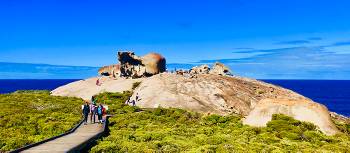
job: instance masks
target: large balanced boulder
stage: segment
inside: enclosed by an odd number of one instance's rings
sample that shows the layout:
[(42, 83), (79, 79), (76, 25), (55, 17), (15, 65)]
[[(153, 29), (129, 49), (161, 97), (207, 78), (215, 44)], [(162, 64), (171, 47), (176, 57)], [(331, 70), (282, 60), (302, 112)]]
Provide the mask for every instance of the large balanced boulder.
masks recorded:
[(99, 69), (99, 75), (110, 76), (115, 77), (113, 78), (119, 77), (134, 78), (147, 77), (167, 71), (166, 70), (166, 61), (164, 57), (159, 54), (155, 53), (150, 53), (142, 57), (135, 55), (135, 53), (130, 51), (127, 51), (123, 52), (118, 52), (117, 56), (119, 64), (105, 66)]

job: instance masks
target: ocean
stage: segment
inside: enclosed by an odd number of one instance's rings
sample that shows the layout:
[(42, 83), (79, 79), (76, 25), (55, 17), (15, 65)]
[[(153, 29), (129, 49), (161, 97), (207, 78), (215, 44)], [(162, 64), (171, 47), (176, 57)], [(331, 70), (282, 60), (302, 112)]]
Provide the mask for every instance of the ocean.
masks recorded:
[(72, 82), (77, 81), (77, 79), (0, 79), (0, 94), (13, 92), (19, 90), (52, 90), (58, 87)]
[[(262, 80), (294, 91), (311, 99), (315, 101), (323, 104), (327, 106), (329, 110), (346, 116), (350, 117), (350, 80)], [(0, 92), (1, 94), (13, 92), (17, 90), (52, 90), (58, 87), (77, 80), (75, 79), (55, 79), (33, 80), (20, 79), (18, 80), (0, 80)]]
[(283, 87), (294, 91), (302, 95), (311, 99), (316, 102), (323, 104), (331, 111), (350, 117), (350, 80), (263, 80), (263, 81)]

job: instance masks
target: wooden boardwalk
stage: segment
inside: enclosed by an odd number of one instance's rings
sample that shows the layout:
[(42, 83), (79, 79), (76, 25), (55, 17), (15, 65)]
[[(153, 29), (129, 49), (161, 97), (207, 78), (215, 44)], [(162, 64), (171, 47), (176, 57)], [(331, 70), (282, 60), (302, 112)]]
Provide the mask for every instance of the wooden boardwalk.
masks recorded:
[(31, 153), (38, 153), (38, 152), (42, 153), (48, 152), (52, 153), (71, 152), (77, 152), (84, 147), (87, 143), (95, 140), (103, 134), (105, 130), (105, 127), (108, 122), (106, 119), (107, 123), (101, 124), (96, 123), (94, 124), (88, 123), (87, 125), (81, 124), (79, 125), (75, 131), (69, 134), (54, 139), (35, 146), (33, 147), (28, 148), (20, 152)]

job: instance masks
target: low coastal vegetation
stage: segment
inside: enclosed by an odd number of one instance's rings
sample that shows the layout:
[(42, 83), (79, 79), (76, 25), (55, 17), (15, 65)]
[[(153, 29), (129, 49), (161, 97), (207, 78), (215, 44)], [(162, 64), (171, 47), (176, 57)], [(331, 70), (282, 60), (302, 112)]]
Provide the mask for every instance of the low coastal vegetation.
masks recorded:
[[(167, 109), (163, 108), (151, 109), (141, 109), (123, 104), (132, 93), (128, 92), (123, 93), (104, 93), (97, 96), (100, 101), (109, 105), (111, 109), (109, 113), (114, 115), (110, 120), (110, 135), (98, 141), (97, 145), (90, 150), (92, 152), (350, 152), (350, 136), (346, 133), (340, 133), (334, 136), (328, 136), (319, 131), (316, 126), (310, 123), (299, 121), (287, 116), (276, 113), (266, 127), (260, 128), (243, 125), (240, 116), (232, 115), (228, 116), (210, 115), (204, 115), (179, 109)], [(349, 125), (339, 123), (338, 126), (344, 131), (349, 130)]]
[[(232, 115), (226, 116), (202, 114), (178, 109), (170, 108), (144, 109), (130, 106), (123, 103), (132, 95), (131, 91), (121, 93), (103, 93), (96, 96), (98, 101), (109, 106), (109, 114), (115, 115), (109, 119), (109, 135), (99, 140), (95, 146), (91, 148), (90, 152), (350, 152), (350, 138), (349, 133), (350, 129), (350, 125), (339, 122), (336, 122), (337, 127), (343, 132), (333, 136), (328, 136), (319, 131), (316, 126), (310, 123), (296, 120), (290, 117), (279, 114), (275, 114), (270, 122), (264, 127), (260, 128), (243, 125), (241, 120), (242, 116)], [(83, 102), (81, 99), (64, 97), (50, 96), (48, 91), (19, 91), (11, 94), (0, 94), (0, 105), (1, 109), (0, 114), (0, 152), (12, 150), (23, 146), (32, 143), (61, 134), (71, 128), (81, 120), (81, 113), (80, 106)]]
[(132, 90), (136, 89), (141, 83), (142, 82), (134, 82), (132, 85)]
[(78, 123), (81, 119), (80, 105), (84, 102), (81, 99), (64, 97), (50, 96), (49, 91), (18, 91), (10, 94), (0, 94), (0, 152), (8, 151), (33, 143), (64, 133)]

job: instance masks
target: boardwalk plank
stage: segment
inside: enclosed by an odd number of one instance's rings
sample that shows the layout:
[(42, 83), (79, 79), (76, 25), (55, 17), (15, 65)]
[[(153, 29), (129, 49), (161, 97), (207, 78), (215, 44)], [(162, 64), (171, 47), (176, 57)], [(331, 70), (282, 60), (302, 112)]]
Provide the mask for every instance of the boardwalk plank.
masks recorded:
[(47, 142), (23, 151), (21, 152), (28, 153), (46, 152), (55, 153), (67, 152), (70, 150), (90, 140), (95, 137), (95, 136), (104, 132), (104, 126), (105, 125), (96, 123), (94, 124), (89, 123), (86, 125), (82, 124), (72, 133), (56, 139)]

